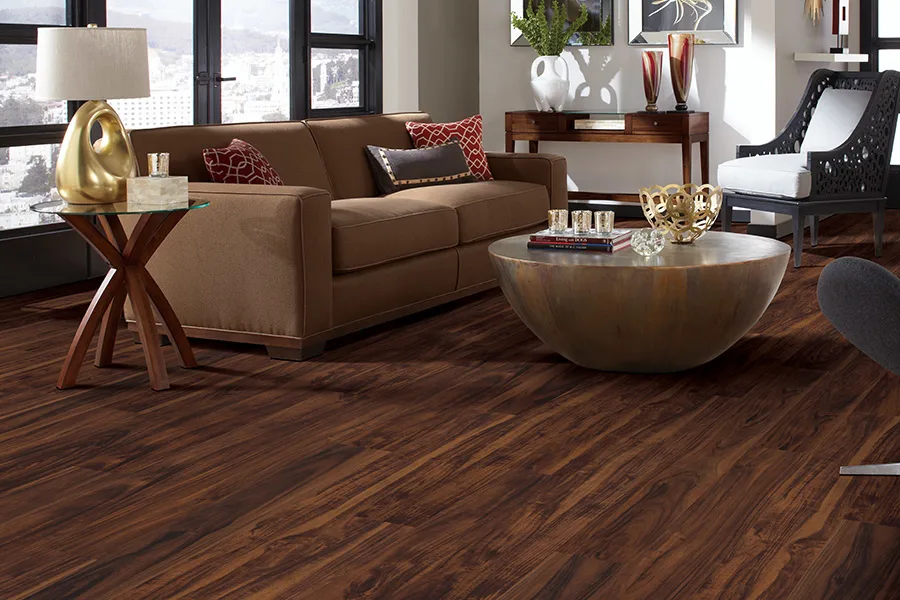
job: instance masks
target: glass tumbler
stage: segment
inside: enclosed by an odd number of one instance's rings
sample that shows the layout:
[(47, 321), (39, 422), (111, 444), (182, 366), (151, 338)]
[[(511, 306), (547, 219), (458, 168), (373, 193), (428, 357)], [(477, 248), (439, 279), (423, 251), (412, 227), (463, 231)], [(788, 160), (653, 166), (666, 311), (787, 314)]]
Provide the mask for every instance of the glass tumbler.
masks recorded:
[(591, 232), (591, 228), (593, 215), (591, 211), (574, 211), (572, 214), (572, 226), (574, 234), (579, 235), (587, 234)]
[(569, 215), (568, 210), (560, 209), (548, 210), (548, 226), (551, 233), (564, 233), (568, 228)]

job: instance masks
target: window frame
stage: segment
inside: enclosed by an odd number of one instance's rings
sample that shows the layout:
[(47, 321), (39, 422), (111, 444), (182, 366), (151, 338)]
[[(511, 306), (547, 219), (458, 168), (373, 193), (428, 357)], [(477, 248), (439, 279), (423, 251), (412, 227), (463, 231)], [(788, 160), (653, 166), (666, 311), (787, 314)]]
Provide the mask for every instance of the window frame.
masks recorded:
[[(313, 0), (295, 0), (292, 4), (292, 32), (300, 32), (292, 41), (292, 118), (296, 119), (340, 117), (383, 113), (383, 0), (359, 0), (361, 34), (316, 33), (312, 31), (311, 13)], [(360, 106), (328, 109), (313, 109), (311, 91), (312, 49), (335, 49), (358, 50), (360, 58)]]

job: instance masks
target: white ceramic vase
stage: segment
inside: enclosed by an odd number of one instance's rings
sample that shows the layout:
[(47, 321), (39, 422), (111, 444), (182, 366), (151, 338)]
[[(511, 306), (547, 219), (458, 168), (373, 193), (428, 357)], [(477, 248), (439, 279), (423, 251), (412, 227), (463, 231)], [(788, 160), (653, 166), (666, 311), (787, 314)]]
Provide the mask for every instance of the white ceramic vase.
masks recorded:
[[(531, 85), (535, 98), (537, 109), (543, 112), (555, 112), (562, 111), (568, 95), (570, 85), (568, 64), (559, 56), (540, 56), (532, 63)], [(565, 77), (561, 76), (556, 67), (561, 63), (565, 68)], [(543, 64), (543, 71), (539, 76), (539, 68)]]

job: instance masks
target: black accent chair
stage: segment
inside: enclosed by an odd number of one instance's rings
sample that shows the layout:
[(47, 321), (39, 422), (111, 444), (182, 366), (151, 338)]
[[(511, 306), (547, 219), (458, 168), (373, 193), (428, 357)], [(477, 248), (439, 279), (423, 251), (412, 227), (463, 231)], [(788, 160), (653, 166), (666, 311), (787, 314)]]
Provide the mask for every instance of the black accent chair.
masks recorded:
[[(821, 68), (813, 74), (808, 84), (802, 103), (783, 132), (772, 142), (758, 146), (738, 146), (737, 159), (761, 156), (791, 154), (805, 165), (806, 184), (798, 189), (809, 189), (808, 195), (798, 197), (732, 190), (724, 181), (720, 166), (720, 185), (724, 186), (723, 229), (730, 232), (733, 209), (737, 207), (789, 215), (793, 218), (795, 268), (801, 267), (804, 230), (808, 218), (812, 217), (811, 228), (812, 247), (818, 245), (818, 216), (847, 213), (873, 213), (875, 229), (875, 256), (881, 256), (888, 178), (898, 115), (898, 98), (900, 94), (900, 73), (893, 71), (874, 73), (837, 72)], [(803, 142), (820, 99), (827, 88), (871, 92), (871, 98), (849, 139), (834, 149), (827, 151), (809, 151), (805, 158), (800, 155)]]
[[(818, 284), (818, 297), (820, 306), (826, 317), (840, 333), (863, 352), (891, 372), (900, 375), (900, 280), (886, 269), (872, 262), (858, 258), (846, 257), (830, 263), (823, 271)], [(900, 475), (900, 464), (841, 467), (841, 475)]]

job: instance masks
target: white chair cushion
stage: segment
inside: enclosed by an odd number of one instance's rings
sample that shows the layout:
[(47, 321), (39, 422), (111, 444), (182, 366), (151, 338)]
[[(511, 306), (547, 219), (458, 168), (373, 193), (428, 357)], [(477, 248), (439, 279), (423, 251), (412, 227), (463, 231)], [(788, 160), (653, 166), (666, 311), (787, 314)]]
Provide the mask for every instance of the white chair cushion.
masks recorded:
[(850, 90), (843, 90), (828, 88), (823, 93), (816, 107), (801, 147), (801, 154), (817, 151), (827, 151), (835, 149), (847, 141), (860, 121), (871, 99), (871, 93), (866, 91)]
[(718, 169), (718, 185), (728, 190), (756, 195), (773, 196), (789, 198), (806, 198), (810, 195), (812, 179), (811, 174), (806, 168), (807, 154), (780, 154), (759, 156), (737, 159), (721, 164)]

